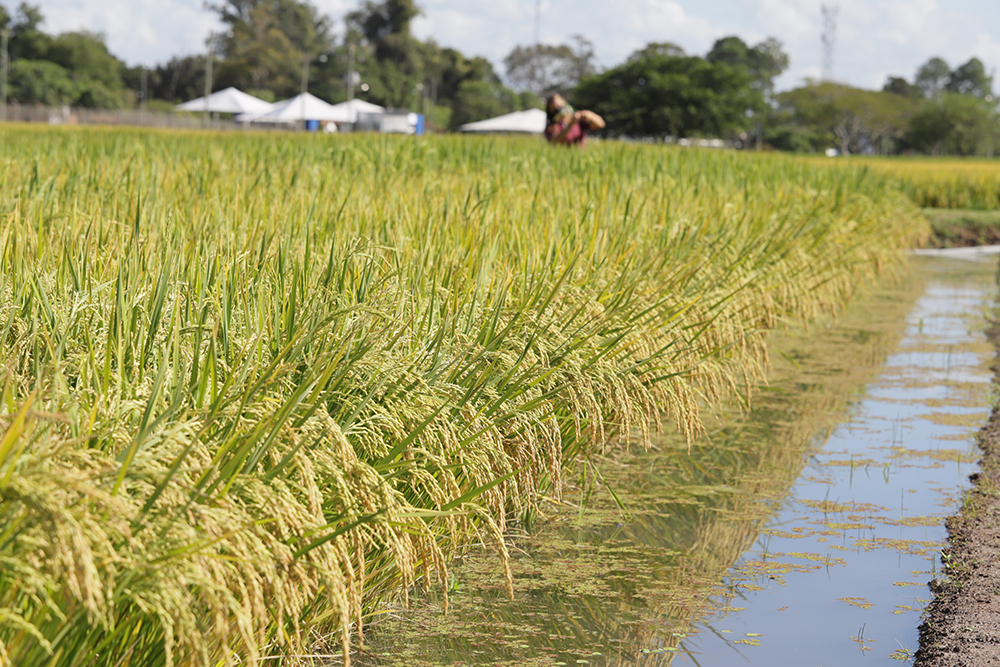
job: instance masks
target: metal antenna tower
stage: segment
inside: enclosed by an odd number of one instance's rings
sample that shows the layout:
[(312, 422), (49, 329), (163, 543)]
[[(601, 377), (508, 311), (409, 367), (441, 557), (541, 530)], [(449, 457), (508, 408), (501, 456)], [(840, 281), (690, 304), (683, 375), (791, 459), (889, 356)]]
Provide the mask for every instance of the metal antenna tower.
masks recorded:
[(834, 52), (836, 40), (837, 22), (839, 10), (839, 4), (822, 4), (821, 9), (823, 20), (823, 31), (821, 37), (823, 48), (823, 63), (822, 78), (826, 81), (833, 81), (834, 59)]

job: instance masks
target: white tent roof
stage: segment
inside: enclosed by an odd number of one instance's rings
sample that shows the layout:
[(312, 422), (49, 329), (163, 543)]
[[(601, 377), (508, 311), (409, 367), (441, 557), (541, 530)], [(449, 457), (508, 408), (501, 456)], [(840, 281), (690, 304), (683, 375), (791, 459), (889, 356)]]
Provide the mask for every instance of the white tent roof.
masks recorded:
[(258, 115), (268, 112), (272, 107), (270, 103), (240, 91), (234, 88), (230, 87), (211, 94), (206, 99), (204, 96), (179, 105), (175, 108), (180, 111), (205, 112), (242, 114), (244, 113)]
[(462, 125), (460, 129), (464, 132), (514, 132), (540, 134), (544, 132), (546, 125), (546, 111), (539, 109), (530, 109), (523, 111), (517, 111), (493, 118)]
[(337, 109), (339, 113), (342, 113), (343, 117), (331, 119), (340, 122), (347, 122), (352, 123), (357, 122), (358, 113), (381, 113), (385, 111), (384, 107), (358, 99), (353, 99), (338, 104), (332, 105), (332, 109)]
[(344, 122), (344, 113), (328, 103), (307, 92), (286, 100), (275, 103), (269, 112), (259, 115), (249, 114), (238, 119), (256, 122), (275, 123), (288, 123), (307, 120), (330, 121)]

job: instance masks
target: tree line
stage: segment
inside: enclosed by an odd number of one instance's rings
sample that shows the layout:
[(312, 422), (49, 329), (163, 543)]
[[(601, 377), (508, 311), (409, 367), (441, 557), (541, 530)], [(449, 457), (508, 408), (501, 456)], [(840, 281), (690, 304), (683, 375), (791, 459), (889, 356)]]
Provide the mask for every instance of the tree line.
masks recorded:
[[(578, 108), (590, 108), (605, 117), (608, 135), (653, 140), (684, 137), (728, 138), (735, 145), (807, 152), (836, 148), (841, 152), (991, 155), (1000, 144), (998, 117), (990, 77), (976, 57), (953, 69), (941, 58), (933, 58), (918, 69), (912, 81), (891, 76), (880, 92), (814, 80), (787, 92), (775, 93), (775, 79), (789, 67), (789, 57), (774, 37), (751, 46), (735, 35), (717, 40), (707, 55), (692, 55), (670, 42), (649, 43), (618, 65), (601, 71), (597, 66), (593, 43), (576, 35), (569, 44), (517, 46), (505, 57), (503, 77), (486, 58), (469, 56), (412, 35), (411, 23), (421, 12), (415, 0), (364, 0), (346, 16), (338, 37), (334, 21), (305, 0), (222, 0), (208, 5), (225, 27), (206, 44), (214, 62), (213, 89), (234, 86), (271, 102), (299, 93), (305, 76), (309, 92), (335, 103), (351, 94), (388, 107), (425, 111), (431, 129), (455, 130), (463, 123), (541, 105), (546, 95), (559, 91)], [(141, 101), (144, 80), (148, 106), (165, 109), (205, 93), (207, 54), (179, 56), (150, 68), (130, 67), (109, 52), (102, 35), (80, 30), (53, 36), (41, 30), (44, 19), (39, 8), (23, 1), (13, 14), (0, 5), (0, 28), (9, 30), (9, 98), (20, 103), (108, 108), (133, 107)]]
[[(345, 35), (334, 38), (334, 21), (305, 0), (225, 0), (207, 6), (220, 17), (226, 29), (210, 38), (207, 49), (213, 56), (213, 90), (233, 86), (271, 102), (299, 94), (305, 75), (309, 92), (334, 103), (348, 98), (348, 88), (354, 85), (356, 96), (390, 107), (426, 111), (432, 128), (453, 130), (463, 123), (518, 109), (540, 106), (540, 100), (530, 92), (519, 93), (506, 86), (490, 61), (481, 57), (468, 57), (457, 50), (414, 38), (410, 23), (421, 13), (414, 0), (365, 0), (345, 18)], [(22, 104), (67, 105), (108, 109), (135, 107), (142, 99), (144, 73), (146, 101), (150, 108), (170, 109), (174, 104), (204, 95), (208, 67), (206, 54), (179, 56), (143, 71), (143, 67), (130, 67), (110, 53), (102, 35), (83, 30), (51, 36), (42, 30), (44, 18), (39, 8), (23, 1), (13, 13), (0, 4), (0, 28), (9, 30), (9, 99)]]
[(890, 76), (880, 91), (865, 90), (830, 82), (815, 82), (778, 95), (766, 129), (766, 141), (780, 150), (814, 151), (829, 147), (837, 148), (842, 153), (864, 153), (887, 154), (914, 153), (937, 155), (993, 156), (1000, 147), (1000, 118), (992, 88), (993, 80), (978, 57), (952, 69), (942, 58), (934, 57), (917, 69), (912, 81), (896, 76)]

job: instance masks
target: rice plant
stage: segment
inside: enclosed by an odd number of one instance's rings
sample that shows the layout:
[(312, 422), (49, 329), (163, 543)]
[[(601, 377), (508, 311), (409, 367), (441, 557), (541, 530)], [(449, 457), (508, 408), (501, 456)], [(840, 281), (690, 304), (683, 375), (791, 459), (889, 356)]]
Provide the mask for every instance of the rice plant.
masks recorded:
[(851, 157), (851, 161), (865, 165), (876, 171), (886, 174), (897, 180), (900, 189), (921, 208), (960, 209), (987, 211), (1000, 210), (1000, 167), (991, 159), (951, 158), (907, 158)]
[(19, 665), (241, 665), (307, 654), (319, 635), (338, 633), (346, 659), (349, 641), (362, 642), (365, 618), (415, 585), (442, 585), (452, 556), (474, 541), (493, 544), (505, 569), (505, 521), (532, 507), (540, 493), (558, 496), (567, 472), (594, 450), (644, 444), (661, 425), (697, 437), (703, 408), (729, 399), (747, 403), (767, 364), (763, 336), (781, 322), (836, 311), (876, 276), (899, 266), (902, 250), (926, 236), (926, 223), (890, 178), (866, 168), (815, 166), (783, 158), (605, 143), (582, 152), (554, 151), (534, 141), (508, 138), (242, 135), (0, 127), (0, 429), (0, 662)]

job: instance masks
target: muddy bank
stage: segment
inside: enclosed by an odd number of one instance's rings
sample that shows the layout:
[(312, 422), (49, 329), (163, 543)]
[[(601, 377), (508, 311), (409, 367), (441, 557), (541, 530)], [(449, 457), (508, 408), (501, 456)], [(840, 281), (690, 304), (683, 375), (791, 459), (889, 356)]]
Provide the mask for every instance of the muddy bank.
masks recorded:
[(1000, 211), (980, 211), (953, 209), (923, 209), (922, 212), (931, 224), (933, 234), (929, 242), (929, 247), (936, 248), (969, 247), (996, 244), (1000, 243)]
[[(943, 574), (930, 583), (935, 597), (925, 610), (924, 621), (920, 627), (920, 648), (916, 654), (914, 664), (918, 667), (936, 667), (1000, 665), (1000, 406), (996, 406), (977, 438), (982, 453), (981, 470), (970, 478), (974, 485), (964, 496), (961, 511), (947, 521), (949, 544), (942, 552)], [(1000, 354), (1000, 324), (995, 322), (987, 335)], [(1000, 386), (1000, 360), (994, 360), (994, 386)]]

